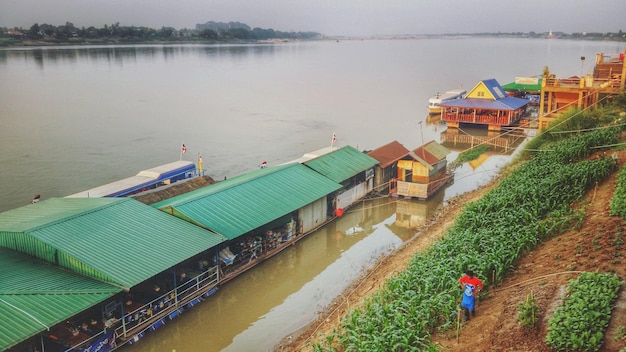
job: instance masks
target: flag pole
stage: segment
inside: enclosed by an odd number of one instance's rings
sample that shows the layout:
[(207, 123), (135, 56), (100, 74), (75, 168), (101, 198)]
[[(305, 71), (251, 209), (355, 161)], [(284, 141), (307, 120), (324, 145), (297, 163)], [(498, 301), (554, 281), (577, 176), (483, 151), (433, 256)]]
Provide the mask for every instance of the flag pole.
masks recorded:
[(198, 176), (202, 176), (203, 174), (203, 168), (202, 161), (202, 157), (200, 153), (198, 153), (198, 167), (199, 171), (198, 172)]
[(179, 160), (182, 160), (182, 156), (187, 152), (187, 148), (184, 143), (181, 143), (180, 155)]

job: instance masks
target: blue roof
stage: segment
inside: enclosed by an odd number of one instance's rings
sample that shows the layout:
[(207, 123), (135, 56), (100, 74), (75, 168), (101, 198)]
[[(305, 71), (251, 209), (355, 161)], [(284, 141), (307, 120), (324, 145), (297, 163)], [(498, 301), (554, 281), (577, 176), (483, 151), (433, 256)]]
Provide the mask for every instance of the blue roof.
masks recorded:
[(478, 109), (499, 110), (515, 110), (528, 104), (529, 100), (509, 96), (496, 79), (488, 79), (480, 81), (478, 85), (466, 96), (473, 96), (472, 93), (478, 87), (482, 85), (490, 92), (494, 99), (488, 98), (474, 98), (476, 97), (453, 100), (441, 103), (440, 106), (445, 107), (474, 108)]
[(507, 94), (497, 80), (493, 79), (489, 79), (481, 81), (492, 94), (497, 99), (501, 99), (508, 96), (507, 95)]
[(502, 110), (515, 110), (528, 104), (529, 100), (513, 97), (508, 96), (498, 100), (494, 100), (474, 98), (460, 99), (440, 104), (443, 107), (450, 107), (473, 108), (483, 109)]

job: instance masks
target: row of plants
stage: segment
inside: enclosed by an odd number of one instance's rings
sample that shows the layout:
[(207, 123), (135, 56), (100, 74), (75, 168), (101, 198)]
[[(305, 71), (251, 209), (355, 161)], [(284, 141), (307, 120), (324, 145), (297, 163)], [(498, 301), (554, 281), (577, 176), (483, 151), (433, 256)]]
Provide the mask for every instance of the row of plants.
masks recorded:
[(617, 165), (612, 158), (587, 159), (595, 147), (616, 144), (619, 129), (615, 127), (579, 134), (550, 144), (549, 151), (540, 152), (514, 170), (493, 190), (476, 202), (469, 204), (443, 238), (427, 251), (416, 254), (406, 269), (388, 280), (384, 288), (367, 298), (363, 306), (350, 312), (342, 321), (337, 331), (326, 336), (323, 342), (314, 344), (313, 350), (321, 351), (437, 351), (430, 338), (431, 332), (454, 327), (460, 296), (458, 279), (465, 270), (471, 269), (480, 276), (488, 287), (500, 281), (522, 255), (536, 246), (541, 240), (565, 230), (581, 215), (572, 211), (569, 205), (580, 198), (590, 188), (610, 175)]
[(626, 219), (626, 168), (619, 171), (616, 180), (616, 188), (612, 197), (609, 210), (610, 214)]
[(622, 282), (615, 274), (607, 273), (583, 273), (577, 278), (570, 281), (565, 299), (549, 320), (548, 333), (546, 337), (547, 344), (557, 351), (583, 351), (588, 352), (600, 350), (604, 339), (604, 333), (608, 326), (611, 317), (612, 303), (616, 298)]

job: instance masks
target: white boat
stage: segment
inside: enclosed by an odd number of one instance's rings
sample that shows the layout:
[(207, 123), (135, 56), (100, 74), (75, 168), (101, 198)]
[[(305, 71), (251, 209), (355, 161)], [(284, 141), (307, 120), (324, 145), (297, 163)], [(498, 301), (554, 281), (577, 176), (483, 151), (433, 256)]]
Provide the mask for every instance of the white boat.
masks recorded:
[(428, 106), (429, 114), (437, 114), (441, 113), (441, 109), (440, 104), (444, 102), (463, 98), (467, 92), (462, 89), (456, 89), (450, 90), (442, 94), (438, 93), (430, 98), (428, 101)]

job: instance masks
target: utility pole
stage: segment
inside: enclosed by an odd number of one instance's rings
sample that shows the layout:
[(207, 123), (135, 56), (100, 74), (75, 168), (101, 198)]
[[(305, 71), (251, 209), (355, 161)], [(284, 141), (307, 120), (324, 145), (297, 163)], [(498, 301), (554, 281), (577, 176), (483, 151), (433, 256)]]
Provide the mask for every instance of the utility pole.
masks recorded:
[(424, 149), (423, 148), (424, 144), (423, 127), (422, 122), (424, 121), (419, 121), (420, 130), (421, 134), (421, 145), (420, 147), (422, 151), (422, 158), (425, 159)]

